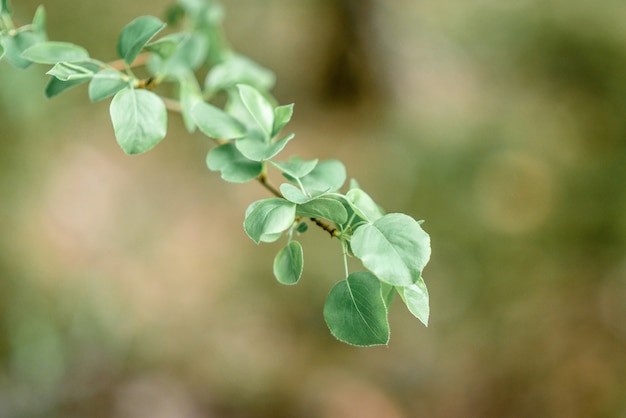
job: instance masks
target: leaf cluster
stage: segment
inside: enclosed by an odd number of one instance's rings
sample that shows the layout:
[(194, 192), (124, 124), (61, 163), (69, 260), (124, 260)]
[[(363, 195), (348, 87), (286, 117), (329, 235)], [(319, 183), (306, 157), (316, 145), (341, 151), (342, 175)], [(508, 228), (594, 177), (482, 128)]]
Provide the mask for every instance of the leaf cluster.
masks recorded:
[[(207, 168), (219, 172), (225, 181), (235, 183), (257, 181), (274, 195), (252, 203), (246, 210), (242, 228), (255, 243), (271, 243), (285, 237), (286, 242), (279, 250), (273, 262), (273, 272), (278, 282), (288, 285), (298, 284), (304, 270), (304, 249), (297, 239), (311, 224), (320, 227), (335, 238), (344, 257), (345, 275), (330, 291), (324, 309), (324, 318), (333, 336), (349, 344), (364, 346), (387, 344), (389, 339), (388, 311), (395, 293), (399, 294), (411, 313), (426, 325), (429, 317), (429, 299), (422, 272), (430, 257), (430, 239), (418, 221), (403, 213), (386, 213), (353, 179), (345, 191), (346, 169), (340, 161), (281, 157), (281, 153), (295, 134), (281, 134), (293, 115), (294, 104), (280, 105), (270, 92), (276, 79), (272, 72), (229, 48), (224, 40), (220, 25), (224, 12), (217, 2), (209, 0), (179, 0), (166, 14), (167, 23), (154, 16), (140, 16), (121, 29), (116, 46), (119, 61), (107, 63), (91, 57), (85, 48), (71, 43), (48, 40), (45, 27), (46, 15), (43, 7), (38, 8), (31, 24), (15, 28), (8, 0), (0, 0), (0, 56), (19, 68), (26, 68), (34, 63), (52, 66), (47, 72), (51, 77), (45, 91), (47, 97), (53, 97), (75, 86), (88, 83), (88, 94), (92, 103), (110, 98), (110, 116), (116, 140), (126, 154), (139, 154), (150, 150), (166, 137), (168, 110), (180, 113), (189, 132), (200, 131), (215, 143), (206, 156)], [(347, 257), (357, 257), (364, 267), (363, 271), (349, 272)], [(279, 172), (283, 179), (278, 188), (269, 183), (269, 169)], [(174, 85), (177, 96), (165, 97), (159, 90), (162, 84)], [(144, 66), (150, 76), (142, 78), (135, 75), (134, 68)], [(216, 103), (216, 97), (224, 98), (222, 107)], [(205, 69), (203, 78), (198, 76), (201, 66)], [(169, 32), (159, 37), (167, 27)]]

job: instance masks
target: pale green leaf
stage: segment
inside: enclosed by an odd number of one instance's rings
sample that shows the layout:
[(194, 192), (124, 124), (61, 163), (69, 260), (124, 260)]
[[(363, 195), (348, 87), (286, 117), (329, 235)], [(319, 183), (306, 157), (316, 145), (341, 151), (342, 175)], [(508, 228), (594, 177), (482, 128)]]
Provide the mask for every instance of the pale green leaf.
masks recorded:
[(89, 60), (89, 55), (86, 49), (74, 44), (66, 42), (59, 42), (51, 41), (49, 42), (42, 42), (34, 45), (22, 52), (22, 57), (33, 62), (43, 64), (55, 64), (59, 62), (79, 62)]
[(357, 228), (350, 241), (352, 252), (362, 261), (363, 265), (371, 271), (382, 281), (395, 286), (409, 286), (416, 283), (419, 279), (422, 271), (430, 257), (430, 239), (428, 235), (414, 219), (407, 215), (398, 213), (383, 216), (374, 222), (363, 225)]
[[(51, 98), (69, 89), (85, 83), (91, 79), (89, 78), (84, 78), (70, 79), (66, 81), (60, 80), (56, 77), (52, 77), (46, 87), (45, 92), (46, 97)], [(84, 68), (86, 72), (95, 73), (99, 71), (99, 66), (89, 62), (84, 63), (79, 63), (73, 64), (65, 63), (71, 65), (80, 66)]]
[(190, 37), (191, 35), (187, 33), (174, 33), (165, 36), (146, 45), (144, 48), (148, 51), (158, 55), (162, 60), (166, 60), (172, 56), (180, 45)]
[(339, 340), (352, 345), (363, 346), (384, 345), (388, 343), (390, 334), (386, 307), (381, 292), (380, 282), (375, 276), (368, 272), (357, 272), (349, 275), (347, 279), (339, 282), (331, 289), (324, 307), (324, 317), (332, 335)]
[(387, 308), (387, 310), (389, 310), (393, 301), (396, 291), (396, 287), (395, 287), (384, 282), (380, 282), (381, 286), (381, 292), (384, 302), (385, 300), (385, 305)]
[(398, 292), (412, 314), (417, 318), (426, 326), (428, 326), (429, 314), (429, 294), (424, 280), (420, 277), (418, 281), (414, 284), (409, 286), (396, 288)]
[(275, 277), (280, 284), (291, 285), (296, 284), (301, 277), (303, 270), (303, 250), (301, 244), (297, 241), (291, 241), (288, 245), (282, 248), (275, 257), (273, 267), (273, 272)]
[(220, 171), (223, 179), (230, 182), (237, 183), (243, 183), (254, 179), (260, 175), (263, 168), (263, 164), (259, 162), (250, 160), (244, 157), (237, 149), (233, 143), (226, 143), (214, 148), (208, 153), (206, 162), (209, 169), (215, 171)]
[(199, 34), (194, 33), (184, 38), (171, 55), (166, 59), (161, 59), (160, 63), (156, 67), (155, 72), (163, 75), (167, 75), (176, 78), (180, 78), (185, 77), (201, 66), (205, 60), (207, 55), (209, 46), (206, 38)]
[(104, 69), (95, 75), (90, 83), (88, 90), (89, 97), (92, 102), (96, 102), (114, 95), (119, 91), (129, 86), (128, 85), (127, 77), (118, 71), (110, 69)]
[(78, 63), (60, 62), (55, 64), (53, 68), (49, 70), (46, 74), (51, 75), (62, 81), (76, 80), (81, 79), (91, 79), (98, 70), (98, 67), (90, 63)]
[(287, 201), (281, 198), (270, 198), (254, 202), (247, 211), (244, 223), (244, 229), (249, 237), (257, 244), (262, 241), (266, 241), (265, 237), (275, 238), (276, 234), (282, 233), (290, 227), (294, 221), (295, 215), (295, 204)]
[(342, 224), (347, 221), (347, 212), (344, 206), (338, 201), (334, 199), (320, 197), (302, 204), (298, 204), (296, 208), (296, 215), (302, 217), (324, 219), (331, 221), (337, 224)]
[(366, 192), (358, 188), (353, 188), (347, 192), (346, 197), (358, 216), (368, 221), (373, 222), (375, 221), (384, 215), (383, 211), (380, 208)]
[(192, 110), (195, 105), (203, 101), (202, 97), (194, 77), (192, 75), (186, 79), (182, 79), (180, 82), (180, 87), (179, 94), (183, 121), (188, 132), (193, 133), (196, 128), (196, 124), (192, 115)]
[(220, 109), (205, 102), (198, 102), (191, 110), (191, 115), (195, 123), (204, 134), (210, 137), (218, 139), (229, 139), (240, 138), (245, 135), (246, 131), (244, 125), (227, 113)]
[(154, 36), (166, 26), (161, 20), (153, 16), (142, 16), (135, 19), (125, 26), (120, 33), (117, 44), (117, 51), (119, 56), (129, 65), (134, 61), (141, 51)]
[(9, 0), (1, 0), (0, 3), (0, 14), (10, 14), (11, 12), (10, 4)]
[(32, 23), (32, 28), (33, 32), (37, 39), (41, 42), (47, 41), (46, 24), (46, 14), (44, 6), (40, 5), (37, 9), (33, 18)]
[(262, 67), (253, 61), (241, 55), (234, 54), (222, 62), (214, 66), (206, 76), (204, 89), (208, 92), (213, 92), (230, 88), (238, 84), (247, 84), (263, 90), (270, 90), (273, 86), (275, 82), (275, 75), (270, 71)]
[(38, 42), (37, 37), (30, 31), (24, 31), (22, 32), (18, 32), (11, 36), (6, 35), (1, 37), (0, 40), (4, 49), (5, 58), (13, 65), (23, 69), (29, 67), (33, 62), (23, 57), (22, 56), (22, 52), (34, 45)]
[(295, 135), (291, 134), (275, 142), (267, 142), (257, 135), (251, 134), (236, 140), (236, 145), (240, 152), (248, 158), (257, 161), (264, 161), (270, 159), (282, 151), (287, 144)]
[(237, 86), (241, 100), (263, 134), (265, 140), (268, 141), (271, 139), (272, 129), (274, 121), (274, 109), (271, 103), (256, 89), (250, 85), (238, 84)]
[(272, 161), (270, 162), (282, 172), (294, 178), (301, 178), (307, 175), (314, 169), (318, 162), (318, 159), (310, 160), (304, 160), (299, 157), (291, 157), (288, 162), (283, 162)]
[(166, 107), (159, 96), (149, 91), (126, 88), (117, 93), (110, 104), (110, 114), (116, 137), (118, 143), (126, 154), (137, 154), (145, 152), (152, 148), (165, 137), (167, 129), (167, 118)]
[(282, 129), (291, 119), (293, 112), (294, 104), (289, 104), (287, 105), (279, 106), (274, 109), (274, 123), (272, 131), (272, 136), (277, 135)]
[(301, 178), (301, 181), (306, 190), (312, 193), (318, 191), (336, 191), (342, 186), (346, 178), (346, 173), (345, 166), (339, 160), (324, 160), (326, 161), (319, 162), (315, 168), (307, 175)]

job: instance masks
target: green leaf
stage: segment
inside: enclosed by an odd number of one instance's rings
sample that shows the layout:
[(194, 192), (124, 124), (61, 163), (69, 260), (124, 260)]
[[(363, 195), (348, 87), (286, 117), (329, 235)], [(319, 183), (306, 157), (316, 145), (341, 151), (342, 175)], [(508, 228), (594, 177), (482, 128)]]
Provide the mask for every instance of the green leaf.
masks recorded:
[(203, 36), (197, 33), (193, 33), (183, 39), (171, 55), (166, 59), (161, 61), (154, 72), (159, 74), (166, 75), (176, 78), (181, 78), (186, 76), (201, 66), (206, 59), (209, 45), (207, 39)]
[(301, 178), (301, 181), (306, 190), (312, 193), (316, 191), (336, 191), (342, 186), (346, 178), (346, 173), (345, 166), (339, 160), (324, 160), (326, 161), (319, 162), (315, 168), (307, 175)]
[(126, 154), (137, 154), (145, 152), (151, 149), (165, 137), (167, 130), (167, 118), (166, 107), (159, 96), (147, 90), (139, 90), (128, 87), (118, 92), (113, 99), (110, 106), (110, 114), (116, 137), (118, 143)]
[(33, 18), (32, 25), (33, 34), (35, 35), (39, 42), (47, 41), (46, 24), (46, 15), (44, 6), (40, 5), (37, 9)]
[(380, 208), (366, 192), (358, 188), (352, 188), (346, 195), (347, 199), (357, 214), (357, 215), (366, 220), (371, 222), (375, 221), (384, 215), (383, 211)]
[(5, 14), (10, 14), (11, 12), (10, 4), (9, 0), (1, 0), (0, 3), (0, 13)]
[(324, 307), (324, 317), (332, 335), (339, 340), (352, 345), (363, 346), (384, 345), (388, 343), (390, 334), (386, 306), (381, 294), (381, 288), (379, 280), (369, 272), (357, 272), (349, 275), (347, 279), (339, 282), (331, 289)]
[(407, 215), (398, 213), (383, 216), (374, 222), (363, 225), (357, 228), (350, 241), (352, 251), (362, 262), (365, 267), (371, 271), (382, 281), (395, 286), (409, 286), (418, 282), (420, 278), (422, 270), (430, 258), (430, 239), (428, 235), (414, 219)]
[(274, 120), (274, 109), (271, 103), (256, 89), (250, 85), (238, 84), (237, 86), (241, 100), (263, 134), (265, 140), (268, 142), (271, 137)]
[(37, 37), (30, 31), (25, 31), (23, 32), (18, 32), (12, 36), (3, 36), (1, 39), (3, 48), (4, 48), (5, 57), (10, 63), (19, 68), (23, 69), (29, 67), (32, 63), (31, 61), (21, 56), (24, 51), (37, 43)]
[(285, 199), (294, 203), (301, 204), (308, 202), (316, 198), (317, 196), (306, 195), (301, 189), (291, 184), (287, 183), (282, 183), (279, 188), (281, 192)]
[(318, 162), (318, 159), (310, 160), (304, 160), (299, 157), (292, 157), (288, 162), (281, 162), (272, 161), (270, 162), (282, 172), (294, 178), (301, 178), (307, 175), (314, 169)]
[(153, 16), (142, 16), (135, 19), (125, 26), (120, 33), (117, 44), (117, 51), (119, 56), (129, 65), (134, 61), (141, 51), (154, 36), (166, 26), (161, 20)]
[(237, 149), (233, 143), (226, 143), (214, 148), (208, 153), (206, 162), (209, 169), (215, 171), (220, 171), (222, 178), (226, 181), (236, 183), (243, 183), (254, 179), (261, 174), (263, 168), (263, 164), (259, 162), (250, 160), (244, 157)]
[(262, 241), (266, 241), (266, 238), (275, 239), (276, 234), (282, 233), (290, 227), (294, 221), (295, 215), (295, 204), (287, 201), (281, 198), (270, 198), (255, 202), (248, 208), (244, 224), (244, 229), (249, 237), (257, 244)]
[(386, 308), (387, 306), (387, 310), (389, 310), (393, 301), (396, 291), (396, 287), (395, 287), (384, 282), (380, 282), (381, 286), (381, 294), (385, 303)]
[(51, 41), (38, 43), (30, 47), (23, 52), (22, 53), (22, 57), (33, 62), (43, 64), (55, 64), (59, 62), (79, 62), (89, 60), (89, 55), (86, 49), (74, 44), (66, 42), (59, 42)]
[(126, 76), (118, 71), (110, 69), (104, 69), (95, 75), (89, 85), (88, 92), (91, 102), (96, 102), (114, 95), (121, 90), (128, 87), (128, 81)]
[(241, 55), (233, 54), (224, 61), (214, 66), (206, 76), (204, 89), (209, 93), (228, 89), (238, 84), (247, 84), (263, 90), (270, 90), (273, 86), (275, 82), (275, 77), (274, 73), (259, 65), (253, 61)]
[(190, 37), (190, 34), (186, 33), (174, 33), (165, 36), (157, 40), (146, 45), (144, 48), (148, 51), (158, 55), (161, 59), (166, 60), (170, 58), (175, 52), (180, 45)]
[[(90, 78), (81, 78), (68, 80), (66, 81), (60, 80), (56, 77), (52, 77), (47, 85), (45, 90), (45, 94), (47, 98), (51, 98), (69, 89), (87, 82)], [(85, 72), (90, 72), (94, 74), (99, 71), (99, 66), (93, 63), (87, 62), (83, 63), (77, 63), (73, 64), (65, 63), (65, 64), (73, 66), (79, 66), (84, 68)]]
[(183, 121), (188, 132), (193, 133), (196, 128), (196, 124), (192, 115), (192, 110), (195, 105), (203, 101), (203, 100), (196, 82), (193, 76), (186, 79), (182, 79), (180, 82), (180, 90), (179, 92)]
[(4, 56), (5, 50), (1, 42), (0, 44), (0, 61)]
[(191, 110), (191, 115), (195, 123), (204, 134), (210, 137), (218, 139), (229, 139), (240, 138), (245, 135), (246, 131), (244, 125), (224, 111), (216, 107), (204, 102), (198, 102)]
[(53, 76), (62, 81), (76, 80), (81, 79), (91, 79), (98, 70), (98, 67), (90, 63), (79, 63), (59, 62), (51, 69), (45, 73)]
[(269, 160), (283, 150), (287, 144), (295, 135), (291, 134), (275, 142), (268, 142), (253, 133), (250, 135), (236, 140), (236, 145), (240, 152), (248, 158), (257, 161), (262, 161)]
[(342, 224), (347, 221), (347, 212), (344, 206), (339, 201), (332, 199), (320, 197), (303, 204), (296, 205), (296, 215), (298, 216), (312, 218), (319, 218), (328, 220), (336, 223), (337, 224)]
[(412, 314), (417, 318), (426, 326), (428, 326), (429, 314), (429, 294), (424, 280), (421, 278), (413, 285), (405, 287), (397, 287), (396, 289)]
[(277, 135), (287, 123), (291, 120), (293, 113), (294, 104), (289, 104), (287, 105), (279, 106), (274, 109), (274, 123), (272, 131), (272, 136)]
[(301, 244), (297, 241), (291, 241), (288, 245), (282, 248), (275, 257), (273, 267), (273, 272), (275, 277), (280, 284), (291, 285), (296, 284), (301, 277), (303, 270), (303, 250)]

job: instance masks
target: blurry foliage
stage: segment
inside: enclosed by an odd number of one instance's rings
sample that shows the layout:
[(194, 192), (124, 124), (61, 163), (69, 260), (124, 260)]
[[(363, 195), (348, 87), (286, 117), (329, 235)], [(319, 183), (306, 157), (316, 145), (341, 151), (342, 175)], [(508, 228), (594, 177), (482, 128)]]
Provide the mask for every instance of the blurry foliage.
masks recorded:
[[(280, 95), (308, 107), (294, 120), (301, 144), (315, 142), (300, 153), (313, 155), (330, 143), (344, 161), (356, 143), (371, 150), (348, 160), (376, 199), (422, 218), (436, 240), (430, 273), (433, 318), (428, 332), (422, 332), (401, 309), (391, 312), (394, 343), (391, 347), (364, 352), (336, 345), (319, 319), (320, 305), (339, 260), (329, 252), (306, 263), (308, 279), (295, 289), (282, 289), (256, 267), (268, 256), (249, 245), (246, 263), (228, 268), (229, 250), (246, 244), (244, 237), (228, 237), (225, 231), (241, 224), (237, 214), (219, 217), (211, 199), (190, 198), (222, 187), (194, 163), (193, 152), (166, 146), (133, 172), (92, 127), (105, 122), (77, 113), (87, 126), (71, 133), (58, 122), (82, 105), (78, 94), (59, 104), (42, 103), (38, 76), (0, 80), (1, 273), (2, 361), (0, 416), (158, 416), (160, 410), (175, 416), (300, 416), (477, 417), (556, 416), (581, 417), (626, 416), (625, 386), (626, 244), (626, 34), (623, 2), (493, 2), (375, 2), (370, 23), (386, 92), (386, 101), (338, 109), (318, 100), (331, 47), (327, 2), (233, 1), (225, 2), (231, 17), (226, 26), (232, 41), (248, 52), (277, 71)], [(48, 227), (61, 221), (50, 213), (53, 183), (67, 204), (92, 211), (85, 201), (67, 199), (101, 187), (108, 190), (106, 212), (80, 222), (118, 244), (102, 244), (97, 237), (75, 249), (56, 235), (85, 238), (89, 232)], [(68, 0), (68, 14), (49, 24), (56, 38), (84, 32), (75, 28), (89, 7)], [(117, 29), (136, 14), (113, 3), (99, 2), (97, 15), (112, 15), (121, 23), (116, 29), (101, 28), (102, 45), (109, 45)], [(145, 217), (167, 220), (168, 226), (152, 232), (139, 222)], [(68, 187), (90, 171), (96, 173), (94, 186)], [(124, 200), (136, 188), (151, 191), (142, 201)], [(49, 368), (49, 377), (25, 363), (29, 356)], [(244, 209), (247, 191), (226, 193)], [(142, 266), (121, 255), (132, 248), (140, 254)], [(68, 166), (76, 168), (60, 188), (59, 172)], [(184, 179), (190, 191), (172, 186), (171, 175)], [(43, 118), (52, 124), (46, 133), (31, 122)], [(143, 178), (147, 170), (158, 175), (158, 187)], [(385, 166), (385, 175), (369, 174), (371, 165)], [(292, 34), (277, 46), (275, 33), (283, 31)], [(266, 13), (270, 23), (254, 23), (259, 13)], [(89, 151), (67, 152), (80, 141)], [(229, 277), (228, 283), (214, 283), (217, 276)], [(70, 317), (85, 325), (71, 327)], [(259, 35), (248, 44), (250, 30)], [(33, 112), (21, 121), (13, 116)]]

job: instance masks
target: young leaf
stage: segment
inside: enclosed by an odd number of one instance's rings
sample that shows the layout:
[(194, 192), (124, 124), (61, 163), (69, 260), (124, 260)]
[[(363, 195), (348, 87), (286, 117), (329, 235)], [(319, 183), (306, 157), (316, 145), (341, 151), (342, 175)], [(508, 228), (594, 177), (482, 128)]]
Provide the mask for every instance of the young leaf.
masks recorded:
[(244, 125), (224, 111), (216, 107), (204, 102), (198, 102), (191, 110), (191, 115), (194, 121), (199, 128), (205, 135), (218, 139), (229, 139), (240, 138), (245, 135), (246, 131)]
[(353, 188), (347, 192), (346, 197), (358, 216), (368, 221), (373, 222), (375, 221), (384, 215), (383, 211), (380, 208), (366, 192), (358, 188)]
[(314, 169), (318, 162), (318, 159), (310, 160), (304, 160), (298, 157), (292, 157), (288, 162), (281, 162), (272, 161), (270, 162), (282, 172), (294, 178), (301, 178), (307, 175)]
[(295, 215), (295, 204), (287, 201), (281, 198), (269, 198), (255, 202), (248, 208), (244, 224), (244, 229), (250, 238), (257, 244), (262, 241), (266, 241), (265, 237), (275, 238), (275, 235), (283, 232), (289, 228), (294, 221)]
[(273, 272), (275, 277), (280, 284), (291, 285), (296, 284), (299, 280), (303, 271), (303, 252), (301, 244), (297, 241), (291, 241), (288, 245), (282, 248), (275, 257), (273, 267)]
[(398, 292), (412, 314), (422, 322), (426, 326), (428, 326), (429, 312), (429, 296), (426, 285), (421, 276), (420, 279), (413, 285), (405, 287), (397, 287)]
[(336, 191), (342, 186), (346, 178), (346, 173), (345, 166), (339, 160), (326, 160), (317, 164), (317, 166), (307, 175), (301, 178), (301, 181), (306, 190), (310, 192), (321, 191)]
[(128, 81), (125, 80), (125, 76), (118, 71), (110, 69), (104, 69), (93, 76), (93, 78), (89, 85), (88, 92), (91, 102), (96, 102), (109, 97), (115, 94), (119, 91), (128, 86)]
[(382, 281), (395, 286), (411, 286), (419, 281), (422, 270), (429, 260), (430, 254), (430, 239), (428, 235), (414, 219), (407, 215), (398, 213), (383, 216), (374, 222), (363, 225), (357, 228), (350, 241), (352, 251), (362, 262), (365, 267), (371, 271)]
[(53, 76), (62, 81), (76, 80), (81, 79), (90, 79), (95, 75), (94, 68), (97, 72), (98, 67), (89, 63), (79, 63), (59, 62), (51, 69), (45, 73)]
[[(52, 77), (45, 89), (45, 94), (47, 98), (51, 98), (69, 89), (87, 82), (91, 79), (87, 77), (83, 78), (69, 79), (66, 81), (60, 80), (56, 77)], [(69, 66), (83, 67), (85, 72), (94, 74), (99, 71), (99, 66), (93, 63), (86, 62), (84, 63), (76, 63), (74, 64), (64, 63)]]
[(261, 174), (263, 168), (263, 164), (259, 162), (250, 160), (244, 157), (237, 149), (233, 143), (225, 143), (214, 148), (208, 153), (206, 162), (209, 169), (215, 171), (220, 171), (222, 178), (226, 181), (236, 183), (243, 183), (252, 180)]
[(208, 92), (213, 92), (227, 89), (233, 87), (237, 84), (247, 84), (263, 90), (270, 90), (273, 86), (275, 81), (275, 77), (274, 73), (262, 67), (253, 61), (240, 55), (234, 54), (224, 61), (214, 66), (206, 76), (204, 88)]
[(291, 134), (275, 142), (267, 142), (254, 132), (243, 138), (236, 139), (236, 145), (240, 152), (248, 158), (257, 161), (264, 161), (270, 159), (282, 151), (287, 144), (295, 135)]
[(347, 221), (347, 212), (344, 206), (339, 201), (332, 199), (320, 197), (303, 204), (296, 205), (296, 215), (298, 216), (310, 218), (320, 218), (328, 220), (340, 225)]
[(269, 141), (271, 137), (274, 120), (274, 110), (272, 104), (257, 90), (251, 86), (243, 84), (238, 84), (237, 87), (242, 101), (248, 111), (253, 118), (263, 134), (265, 140)]
[(33, 34), (34, 34), (39, 42), (47, 41), (46, 26), (46, 15), (44, 6), (40, 5), (37, 9), (33, 18), (32, 25)]
[(291, 119), (293, 112), (294, 104), (289, 104), (287, 105), (279, 106), (274, 109), (274, 123), (272, 131), (272, 136), (277, 135), (280, 131)]
[(165, 137), (167, 129), (167, 118), (166, 107), (159, 96), (147, 90), (139, 90), (128, 87), (115, 94), (110, 106), (110, 114), (116, 137), (118, 143), (126, 154), (137, 154), (145, 152), (152, 148)]
[(79, 62), (89, 60), (89, 55), (87, 50), (77, 45), (66, 42), (57, 42), (52, 41), (48, 42), (42, 42), (34, 45), (22, 52), (22, 57), (33, 62), (43, 64), (55, 64), (59, 62)]
[(133, 20), (122, 29), (118, 38), (117, 49), (118, 54), (127, 64), (131, 64), (150, 40), (167, 25), (154, 16), (142, 16)]
[(339, 340), (352, 345), (363, 346), (383, 345), (388, 343), (390, 334), (386, 306), (381, 294), (381, 288), (379, 280), (369, 272), (357, 272), (349, 275), (347, 279), (339, 282), (331, 289), (324, 307), (324, 317), (332, 335)]

